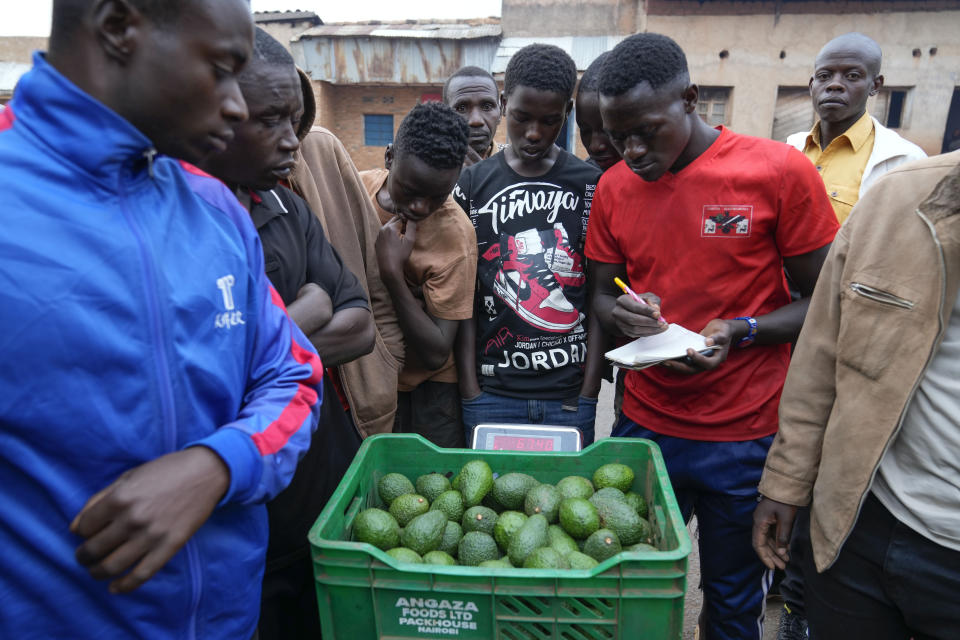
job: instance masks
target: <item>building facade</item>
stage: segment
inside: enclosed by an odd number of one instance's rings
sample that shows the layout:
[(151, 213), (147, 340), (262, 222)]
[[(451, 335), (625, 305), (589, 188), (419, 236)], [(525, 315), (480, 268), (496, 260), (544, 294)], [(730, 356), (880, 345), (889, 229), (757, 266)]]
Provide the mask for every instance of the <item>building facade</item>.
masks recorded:
[[(701, 88), (700, 114), (713, 125), (723, 124), (741, 133), (784, 140), (788, 134), (811, 127), (815, 117), (807, 88), (817, 51), (832, 37), (857, 30), (875, 39), (883, 49), (884, 90), (867, 104), (871, 114), (932, 154), (960, 143), (960, 28), (960, 0), (832, 0), (553, 0), (503, 0), (502, 18), (440, 23), (409, 21), (399, 24), (324, 25), (302, 32), (290, 45), (298, 63), (312, 75), (320, 107), (319, 123), (338, 133), (361, 169), (381, 166), (386, 132), (391, 124), (395, 130), (403, 116), (417, 101), (438, 98), (443, 81), (454, 70), (468, 63), (488, 69), (501, 81), (510, 55), (532, 41), (555, 44), (569, 52), (582, 72), (595, 57), (632, 33), (647, 31), (671, 35), (686, 51), (693, 81)], [(560, 143), (585, 158), (573, 121)]]

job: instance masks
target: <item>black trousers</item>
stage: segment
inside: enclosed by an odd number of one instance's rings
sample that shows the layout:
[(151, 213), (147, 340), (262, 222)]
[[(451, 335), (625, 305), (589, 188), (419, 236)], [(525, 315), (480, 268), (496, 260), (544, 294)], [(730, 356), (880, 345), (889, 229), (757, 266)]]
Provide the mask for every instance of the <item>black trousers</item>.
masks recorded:
[(803, 559), (806, 609), (811, 638), (815, 640), (932, 640), (953, 640), (960, 637), (960, 552), (938, 545), (900, 522), (870, 493), (851, 534), (834, 564), (822, 574), (816, 572), (810, 547)]
[(467, 444), (464, 439), (459, 388), (456, 383), (425, 381), (409, 392), (398, 392), (398, 406), (395, 420), (394, 433), (418, 433), (438, 446), (450, 448), (464, 448)]

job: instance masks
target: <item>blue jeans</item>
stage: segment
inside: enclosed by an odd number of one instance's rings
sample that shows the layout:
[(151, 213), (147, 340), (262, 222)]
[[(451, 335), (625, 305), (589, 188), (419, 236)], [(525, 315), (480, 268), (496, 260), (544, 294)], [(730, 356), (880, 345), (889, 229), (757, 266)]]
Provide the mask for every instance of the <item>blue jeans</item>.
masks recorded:
[(772, 580), (772, 573), (762, 565), (752, 547), (752, 516), (757, 503), (757, 489), (767, 452), (773, 440), (773, 435), (754, 440), (730, 442), (697, 441), (662, 435), (640, 427), (623, 413), (611, 435), (615, 437), (641, 437), (655, 441), (660, 447), (674, 492), (685, 520), (697, 515), (706, 635), (711, 640), (761, 640), (765, 596)]
[(474, 428), (479, 424), (497, 423), (502, 424), (535, 424), (576, 427), (581, 433), (584, 448), (594, 441), (594, 426), (598, 399), (580, 396), (566, 400), (523, 399), (499, 395), (484, 391), (475, 398), (462, 400), (462, 412), (467, 446), (471, 446)]

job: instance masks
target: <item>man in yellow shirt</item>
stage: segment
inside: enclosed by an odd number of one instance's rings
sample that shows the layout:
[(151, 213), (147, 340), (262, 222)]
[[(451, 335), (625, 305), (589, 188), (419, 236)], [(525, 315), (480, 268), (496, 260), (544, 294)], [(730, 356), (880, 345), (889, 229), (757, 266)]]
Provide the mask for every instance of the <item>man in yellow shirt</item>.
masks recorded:
[[(878, 44), (864, 34), (852, 32), (837, 37), (826, 44), (817, 55), (809, 88), (818, 119), (809, 132), (799, 132), (788, 137), (787, 142), (802, 152), (813, 162), (821, 176), (839, 222), (843, 224), (856, 202), (881, 175), (901, 164), (926, 157), (922, 149), (882, 125), (866, 111), (867, 100), (883, 87), (883, 77), (880, 73), (882, 54)], [(804, 549), (804, 540), (809, 537), (809, 511), (800, 510), (791, 547), (791, 559), (779, 588), (784, 600), (784, 610), (781, 616), (777, 640), (807, 639), (807, 626), (803, 604), (804, 586), (800, 568), (800, 555)]]
[(880, 175), (905, 162), (926, 157), (921, 149), (882, 125), (866, 111), (866, 101), (883, 87), (883, 77), (880, 73), (882, 55), (880, 47), (874, 40), (860, 33), (847, 33), (828, 42), (818, 54), (809, 87), (818, 119), (811, 131), (792, 134), (786, 142), (802, 151), (815, 165), (820, 173), (839, 221), (843, 223), (860, 197)]

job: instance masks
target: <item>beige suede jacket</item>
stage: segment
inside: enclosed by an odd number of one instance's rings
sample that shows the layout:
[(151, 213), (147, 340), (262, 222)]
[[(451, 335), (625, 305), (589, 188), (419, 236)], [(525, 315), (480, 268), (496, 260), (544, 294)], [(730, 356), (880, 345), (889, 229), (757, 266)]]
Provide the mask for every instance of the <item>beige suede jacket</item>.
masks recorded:
[(817, 570), (823, 571), (833, 563), (855, 523), (882, 458), (900, 428), (905, 411), (939, 345), (955, 303), (960, 279), (960, 151), (911, 163), (884, 175), (856, 206), (839, 233), (823, 266), (785, 383), (781, 401), (779, 431), (769, 453), (759, 489), (764, 496), (780, 502), (800, 506), (811, 504), (811, 536)]

